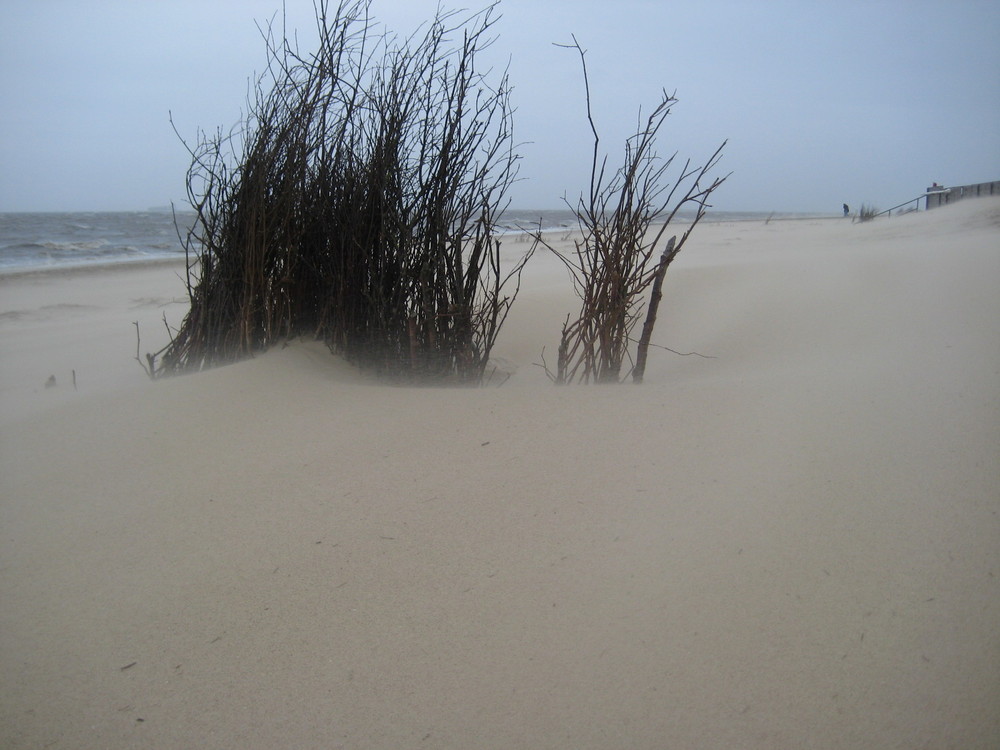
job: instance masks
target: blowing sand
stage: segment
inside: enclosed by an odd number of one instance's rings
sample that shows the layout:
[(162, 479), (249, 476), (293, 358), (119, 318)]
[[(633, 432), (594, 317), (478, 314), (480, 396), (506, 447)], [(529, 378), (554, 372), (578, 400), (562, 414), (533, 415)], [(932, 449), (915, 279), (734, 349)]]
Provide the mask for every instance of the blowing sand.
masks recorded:
[(0, 277), (0, 746), (7, 748), (996, 748), (1000, 726), (1000, 201), (983, 199), (861, 225), (841, 219), (702, 225), (668, 273), (654, 342), (689, 356), (654, 349), (643, 386), (555, 388), (536, 364), (555, 351), (561, 321), (575, 306), (568, 280), (552, 257), (536, 257), (494, 353), (517, 370), (501, 388), (392, 388), (366, 380), (314, 342), (298, 342), (236, 365), (151, 383), (134, 360), (138, 320), (143, 352), (160, 347), (186, 310), (180, 267), (164, 265)]

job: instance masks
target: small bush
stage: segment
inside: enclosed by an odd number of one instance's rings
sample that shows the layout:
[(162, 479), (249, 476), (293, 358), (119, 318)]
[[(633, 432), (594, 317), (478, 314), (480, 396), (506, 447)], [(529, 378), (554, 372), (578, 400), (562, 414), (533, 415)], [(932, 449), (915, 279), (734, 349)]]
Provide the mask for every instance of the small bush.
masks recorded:
[(862, 204), (859, 210), (859, 221), (863, 222), (873, 220), (879, 213), (877, 207), (867, 204)]
[[(676, 99), (665, 91), (659, 103), (625, 144), (624, 164), (614, 173), (606, 172), (607, 158), (599, 154), (600, 139), (592, 115), (585, 53), (575, 38), (570, 48), (577, 50), (582, 64), (588, 118), (594, 138), (589, 191), (568, 207), (575, 213), (581, 239), (575, 242), (575, 252), (567, 254), (548, 244), (538, 231), (536, 239), (555, 253), (569, 270), (581, 305), (575, 317), (568, 315), (562, 329), (555, 373), (547, 373), (555, 383), (618, 383), (630, 373), (634, 383), (642, 382), (666, 270), (706, 211), (710, 196), (727, 177), (708, 178), (720, 159), (725, 142), (701, 166), (686, 161), (672, 180), (667, 177), (675, 157), (660, 159), (655, 150), (657, 136)], [(694, 210), (694, 218), (680, 236), (666, 236), (669, 225), (683, 207)], [(631, 334), (641, 319), (643, 325), (638, 340)], [(649, 290), (649, 300), (643, 305), (643, 296)]]

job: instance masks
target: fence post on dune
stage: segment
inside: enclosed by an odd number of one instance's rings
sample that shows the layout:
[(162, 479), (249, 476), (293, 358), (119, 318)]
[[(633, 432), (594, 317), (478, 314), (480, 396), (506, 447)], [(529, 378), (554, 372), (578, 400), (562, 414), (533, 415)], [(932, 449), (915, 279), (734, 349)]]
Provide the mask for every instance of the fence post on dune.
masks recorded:
[(939, 207), (964, 198), (1000, 194), (1000, 181), (987, 182), (953, 187), (949, 188), (939, 185), (935, 182), (932, 186), (926, 189), (926, 210), (935, 207)]
[(662, 298), (662, 285), (667, 268), (679, 250), (676, 246), (676, 236), (671, 236), (667, 243), (654, 274), (646, 316), (640, 338), (637, 346), (635, 366), (632, 373), (634, 384), (642, 384), (647, 358), (649, 343), (655, 323), (659, 304)]

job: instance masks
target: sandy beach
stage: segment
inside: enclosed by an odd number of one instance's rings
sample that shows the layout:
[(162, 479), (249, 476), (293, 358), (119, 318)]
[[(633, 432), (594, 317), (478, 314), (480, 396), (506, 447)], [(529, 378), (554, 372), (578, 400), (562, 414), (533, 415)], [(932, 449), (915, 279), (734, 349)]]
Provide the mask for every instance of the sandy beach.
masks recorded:
[[(984, 198), (860, 225), (843, 218), (702, 224), (669, 269), (654, 340), (652, 352), (643, 385), (553, 387), (539, 363), (554, 356), (563, 318), (577, 307), (567, 275), (552, 256), (535, 257), (494, 353), (513, 374), (502, 385), (474, 389), (397, 387), (366, 379), (314, 341), (295, 341), (243, 363), (151, 382), (136, 361), (136, 321), (142, 354), (161, 348), (187, 309), (182, 265), (173, 263), (0, 275), (0, 746), (7, 748), (745, 748), (997, 748), (1000, 730), (1000, 200)], [(528, 246), (510, 241), (511, 258)]]

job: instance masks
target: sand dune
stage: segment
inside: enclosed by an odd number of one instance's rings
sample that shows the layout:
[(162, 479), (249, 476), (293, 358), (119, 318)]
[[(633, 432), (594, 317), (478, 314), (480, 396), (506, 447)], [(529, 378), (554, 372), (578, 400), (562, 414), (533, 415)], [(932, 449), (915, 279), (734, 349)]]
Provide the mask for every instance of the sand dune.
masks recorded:
[(655, 342), (652, 354), (643, 386), (555, 388), (537, 363), (557, 346), (561, 321), (575, 307), (569, 281), (553, 257), (536, 257), (495, 352), (517, 371), (501, 388), (392, 388), (364, 378), (311, 341), (200, 374), (149, 382), (134, 360), (138, 320), (144, 351), (159, 348), (186, 308), (176, 265), (0, 276), (0, 530), (0, 745), (5, 747), (294, 748), (988, 748), (1000, 735), (1000, 201), (983, 199), (867, 224), (822, 220), (703, 224), (668, 273)]

